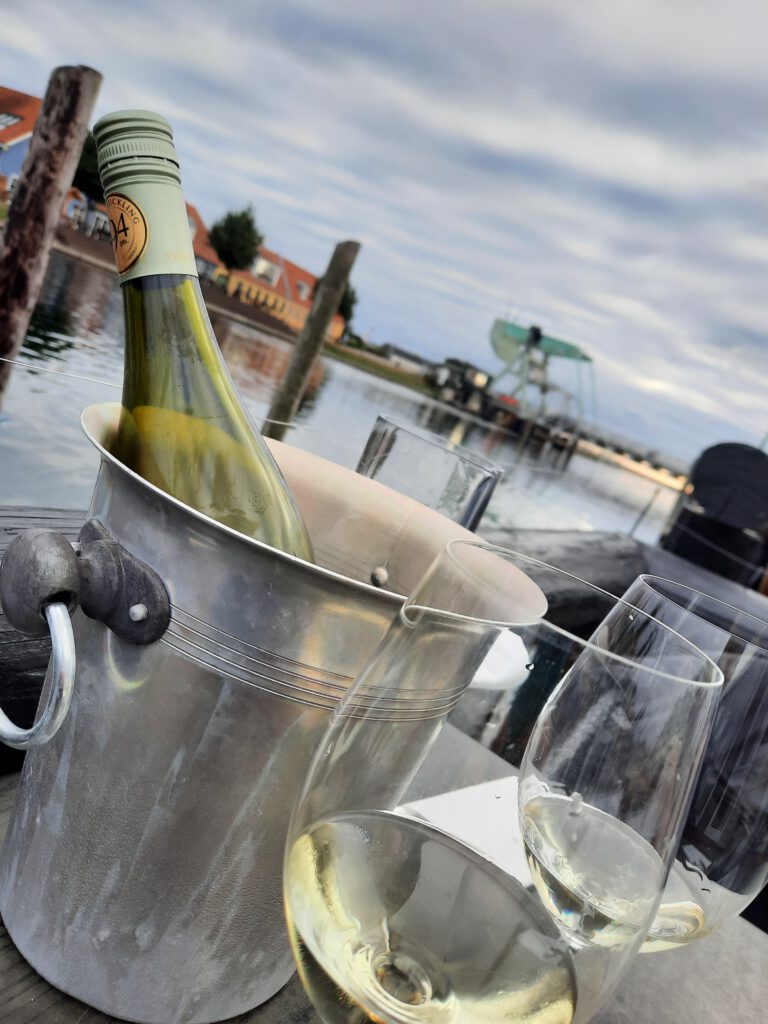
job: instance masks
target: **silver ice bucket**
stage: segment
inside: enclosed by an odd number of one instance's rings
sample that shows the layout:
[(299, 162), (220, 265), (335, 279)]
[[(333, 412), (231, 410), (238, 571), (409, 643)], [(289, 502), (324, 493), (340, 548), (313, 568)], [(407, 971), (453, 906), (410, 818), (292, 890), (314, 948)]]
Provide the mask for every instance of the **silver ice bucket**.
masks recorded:
[[(158, 573), (170, 598), (170, 622), (160, 640), (143, 646), (122, 640), (113, 629), (77, 610), (72, 617), (78, 666), (71, 706), (52, 740), (29, 751), (0, 866), (0, 912), (14, 943), (35, 969), (53, 985), (110, 1015), (150, 1024), (197, 1024), (235, 1016), (272, 997), (294, 970), (282, 918), (281, 866), (288, 815), (309, 759), (331, 709), (378, 642), (402, 599), (448, 539), (473, 536), (441, 516), (360, 475), (277, 442), (271, 446), (307, 521), (319, 564), (314, 566), (238, 534), (174, 500), (122, 466), (105, 449), (120, 407), (100, 404), (84, 411), (83, 427), (102, 457), (90, 511), (91, 525)], [(391, 592), (370, 585), (371, 573), (385, 566)], [(499, 572), (517, 572), (502, 561)]]

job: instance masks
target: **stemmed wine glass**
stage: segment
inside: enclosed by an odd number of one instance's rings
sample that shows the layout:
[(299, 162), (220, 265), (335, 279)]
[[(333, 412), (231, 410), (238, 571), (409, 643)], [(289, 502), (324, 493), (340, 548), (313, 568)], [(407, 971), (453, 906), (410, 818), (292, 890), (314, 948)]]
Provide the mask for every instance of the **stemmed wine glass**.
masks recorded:
[[(613, 622), (587, 642), (547, 620), (541, 594), (525, 573), (538, 562), (500, 548), (462, 541), (449, 543), (406, 602), (376, 651), (337, 709), (312, 762), (289, 827), (284, 876), (287, 922), (301, 981), (327, 1024), (506, 1021), (562, 1024), (589, 1019), (636, 952), (656, 911), (716, 704), (723, 675), (710, 659), (677, 633), (624, 602), (615, 601)], [(518, 781), (513, 767), (449, 724), (448, 715), (461, 705), (477, 667), (503, 631), (510, 633), (504, 648), (520, 673), (538, 671), (546, 684), (558, 683), (539, 719)]]
[(728, 918), (741, 913), (768, 882), (768, 624), (748, 613), (679, 583), (643, 574), (623, 597), (690, 639), (719, 665), (724, 675), (723, 692), (677, 853), (659, 910), (642, 951), (675, 948), (708, 935)]

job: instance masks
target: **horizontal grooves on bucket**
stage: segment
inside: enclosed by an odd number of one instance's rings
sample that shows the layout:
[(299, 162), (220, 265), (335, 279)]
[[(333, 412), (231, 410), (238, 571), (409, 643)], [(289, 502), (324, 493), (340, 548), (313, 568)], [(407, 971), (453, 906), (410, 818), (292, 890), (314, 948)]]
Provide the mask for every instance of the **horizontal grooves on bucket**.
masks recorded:
[(316, 706), (333, 708), (352, 682), (350, 677), (328, 672), (274, 653), (252, 644), (207, 623), (183, 609), (173, 606), (171, 623), (162, 641), (179, 653), (222, 674), (291, 699)]
[[(353, 681), (351, 677), (331, 672), (279, 655), (247, 642), (205, 622), (177, 606), (173, 606), (171, 623), (161, 642), (182, 656), (223, 675), (293, 701), (330, 710), (334, 708)], [(464, 690), (462, 686), (459, 690), (405, 691), (402, 697), (380, 695), (375, 689), (362, 690), (345, 713), (350, 717), (365, 716), (389, 720), (408, 720), (437, 717), (446, 714), (457, 702)]]

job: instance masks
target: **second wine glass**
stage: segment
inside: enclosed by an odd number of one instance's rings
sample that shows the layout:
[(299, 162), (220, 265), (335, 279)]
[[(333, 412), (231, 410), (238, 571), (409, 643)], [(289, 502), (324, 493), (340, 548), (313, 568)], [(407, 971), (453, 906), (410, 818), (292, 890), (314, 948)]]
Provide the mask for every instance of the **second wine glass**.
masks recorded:
[(768, 882), (768, 624), (751, 614), (677, 582), (644, 574), (629, 589), (624, 598), (683, 634), (708, 654), (724, 672), (723, 692), (679, 846), (658, 913), (642, 951), (676, 948), (709, 935), (727, 919), (743, 911)]

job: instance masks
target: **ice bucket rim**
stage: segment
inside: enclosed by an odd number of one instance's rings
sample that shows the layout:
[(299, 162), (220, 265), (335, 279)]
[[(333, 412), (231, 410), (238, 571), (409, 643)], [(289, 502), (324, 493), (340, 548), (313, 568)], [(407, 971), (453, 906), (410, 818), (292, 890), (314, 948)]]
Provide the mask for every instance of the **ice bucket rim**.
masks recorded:
[(80, 418), (81, 428), (89, 441), (97, 450), (101, 458), (111, 464), (119, 472), (124, 474), (146, 491), (178, 508), (206, 525), (251, 548), (267, 552), (287, 562), (297, 564), (324, 578), (330, 578), (361, 589), (395, 605), (401, 605), (407, 596), (383, 589), (312, 562), (307, 561), (257, 539), (246, 535), (210, 517), (176, 498), (145, 479), (125, 465), (106, 449), (97, 436), (98, 427), (104, 429), (111, 425), (116, 428), (121, 404), (116, 402), (92, 403), (82, 410)]

